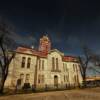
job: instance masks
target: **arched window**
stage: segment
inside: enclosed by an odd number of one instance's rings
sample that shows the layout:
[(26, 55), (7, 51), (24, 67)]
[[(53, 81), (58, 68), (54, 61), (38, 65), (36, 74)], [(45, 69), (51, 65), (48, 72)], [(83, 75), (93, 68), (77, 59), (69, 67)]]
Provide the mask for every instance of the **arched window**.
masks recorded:
[(28, 58), (27, 63), (27, 68), (30, 68), (31, 60), (31, 58)]
[(23, 83), (24, 78), (24, 74), (22, 72), (20, 75), (19, 81), (20, 79), (20, 85), (24, 84)]
[(26, 76), (25, 83), (29, 83), (30, 74), (26, 74)]
[(22, 57), (22, 61), (21, 66), (23, 69), (25, 66), (25, 62), (26, 58), (24, 57)]
[(21, 86), (21, 79), (18, 79), (17, 82), (17, 86)]
[(44, 75), (40, 75), (39, 73), (38, 78), (38, 83), (40, 84), (44, 83)]
[(24, 79), (24, 74), (20, 74), (20, 79)]

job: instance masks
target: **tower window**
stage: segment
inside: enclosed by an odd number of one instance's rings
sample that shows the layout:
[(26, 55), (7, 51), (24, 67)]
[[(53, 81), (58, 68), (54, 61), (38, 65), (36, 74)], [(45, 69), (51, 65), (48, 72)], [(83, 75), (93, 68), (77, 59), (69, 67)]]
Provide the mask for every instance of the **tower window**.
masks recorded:
[(40, 40), (39, 51), (48, 52), (49, 52), (51, 45), (50, 38), (49, 40), (48, 36), (43, 36)]

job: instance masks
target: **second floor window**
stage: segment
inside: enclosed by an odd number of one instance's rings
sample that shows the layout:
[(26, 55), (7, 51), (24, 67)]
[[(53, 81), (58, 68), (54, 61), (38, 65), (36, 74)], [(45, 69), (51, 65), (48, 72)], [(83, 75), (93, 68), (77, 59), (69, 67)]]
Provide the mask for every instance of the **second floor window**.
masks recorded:
[(42, 70), (44, 70), (44, 60), (42, 60)]
[(56, 58), (56, 70), (58, 70), (58, 58)]
[(52, 70), (55, 70), (55, 61), (53, 60), (55, 60), (53, 56), (52, 59)]
[(75, 67), (76, 67), (74, 63), (73, 65), (73, 70), (75, 73)]
[(25, 62), (26, 58), (24, 57), (22, 57), (22, 61), (21, 66), (23, 69), (25, 66)]
[(28, 58), (27, 61), (27, 68), (30, 68), (31, 60), (31, 58)]
[(41, 68), (41, 58), (39, 61), (39, 71)]

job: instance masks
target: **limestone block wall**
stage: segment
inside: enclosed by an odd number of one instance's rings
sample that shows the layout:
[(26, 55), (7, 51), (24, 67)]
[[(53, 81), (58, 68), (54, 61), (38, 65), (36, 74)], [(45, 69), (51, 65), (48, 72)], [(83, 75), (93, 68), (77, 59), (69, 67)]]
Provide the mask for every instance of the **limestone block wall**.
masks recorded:
[[(39, 58), (38, 62), (37, 71), (37, 87), (41, 87), (40, 86), (44, 87), (48, 78), (47, 76), (48, 72), (47, 67), (47, 59), (45, 58)], [(43, 76), (43, 82), (40, 82), (39, 84), (39, 78), (42, 76)], [(40, 74), (40, 77), (39, 76)], [(42, 79), (40, 79), (40, 80), (41, 80)]]
[[(81, 85), (82, 82), (82, 76), (80, 70), (79, 66), (80, 68), (79, 63), (71, 62), (67, 62), (69, 73), (69, 77), (70, 83), (71, 85), (75, 84), (75, 77), (73, 76), (78, 76), (78, 80)], [(78, 69), (75, 68), (76, 66), (77, 68)]]
[[(36, 58), (37, 60), (36, 56), (28, 55), (17, 53), (15, 58), (14, 59), (11, 63), (9, 69), (9, 73), (7, 79), (5, 83), (5, 86), (9, 86), (7, 85), (12, 86), (16, 86), (17, 81), (20, 77), (20, 74), (23, 74), (24, 76), (23, 83), (25, 83), (26, 75), (27, 74), (31, 75), (30, 76), (29, 81), (31, 85), (34, 84), (34, 77), (35, 71), (34, 73), (36, 64)], [(26, 57), (25, 67), (23, 68), (21, 67), (22, 57)], [(31, 59), (31, 61), (30, 68), (27, 68), (27, 58), (30, 57)]]
[[(38, 87), (43, 86), (44, 88), (47, 84), (48, 85), (54, 86), (54, 76), (57, 76), (58, 78), (58, 84), (63, 86), (70, 85), (70, 86), (75, 84), (75, 77), (73, 76), (78, 76), (79, 83), (82, 83), (82, 77), (79, 66), (80, 66), (80, 64), (75, 62), (68, 62), (62, 61), (62, 54), (60, 52), (56, 51), (53, 51), (51, 52), (46, 56), (48, 57), (41, 57), (38, 59), (37, 60), (37, 56), (34, 56), (30, 54), (27, 54), (17, 53), (15, 58), (12, 61), (9, 67), (9, 71), (7, 79), (5, 83), (5, 86), (10, 87), (15, 87), (18, 79), (19, 79), (21, 74), (23, 74), (23, 84), (24, 84), (26, 79), (26, 75), (29, 74), (30, 78), (29, 76), (29, 81), (30, 85), (34, 85), (35, 68), (37, 64), (37, 82), (36, 82)], [(52, 62), (52, 58), (56, 59), (57, 57), (58, 59), (58, 69), (60, 70), (53, 70)], [(25, 67), (23, 69), (21, 66), (22, 61), (22, 57), (25, 57), (26, 59), (25, 63)], [(44, 77), (44, 79), (42, 83), (39, 83), (39, 75), (43, 75)], [(30, 68), (27, 68), (27, 59), (30, 58), (31, 58)], [(55, 65), (56, 67), (56, 62), (54, 63)]]
[[(59, 52), (53, 51), (55, 52), (50, 52), (52, 53), (48, 54), (47, 60), (48, 58), (48, 69), (51, 70), (52, 70), (52, 59), (54, 56), (54, 59), (58, 58), (58, 68), (61, 72), (62, 68), (62, 66), (63, 66), (61, 54), (57, 53)], [(56, 62), (55, 65), (56, 67)]]

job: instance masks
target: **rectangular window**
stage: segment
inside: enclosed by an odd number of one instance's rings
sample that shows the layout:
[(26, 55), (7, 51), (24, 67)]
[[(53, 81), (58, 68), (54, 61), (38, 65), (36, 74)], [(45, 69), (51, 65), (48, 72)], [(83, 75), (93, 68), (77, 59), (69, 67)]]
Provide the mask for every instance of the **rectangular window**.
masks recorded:
[(43, 74), (41, 78), (43, 78), (41, 80), (43, 84), (44, 82), (44, 76)]
[(73, 70), (75, 73), (75, 64), (73, 64)]
[(41, 78), (41, 75), (38, 75), (38, 82), (40, 85), (41, 80), (40, 82)]
[(66, 65), (66, 73), (68, 71), (67, 64)]
[(65, 72), (65, 64), (63, 62), (63, 69)]
[(26, 58), (24, 57), (22, 57), (22, 61), (21, 66), (23, 69), (25, 66), (25, 62)]
[(44, 60), (42, 60), (42, 70), (44, 70)]
[(76, 72), (78, 72), (77, 64), (76, 63), (75, 68)]
[(66, 81), (69, 82), (69, 77), (70, 76), (66, 75)]
[(22, 74), (24, 73), (20, 74), (20, 83), (21, 81), (20, 85), (24, 84), (23, 83), (24, 78), (24, 74)]
[(27, 63), (27, 68), (30, 68), (31, 60), (31, 58), (28, 58)]
[(44, 75), (38, 75), (38, 83), (40, 84), (44, 83)]
[(41, 68), (41, 58), (39, 61), (39, 71)]
[(75, 83), (77, 83), (77, 76), (75, 74), (74, 79)]
[(52, 57), (52, 70), (56, 69), (55, 68), (54, 57)]
[(56, 58), (56, 70), (58, 70), (58, 58)]
[(66, 78), (64, 74), (64, 83), (66, 80)]

